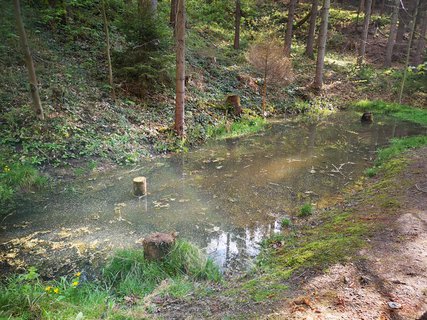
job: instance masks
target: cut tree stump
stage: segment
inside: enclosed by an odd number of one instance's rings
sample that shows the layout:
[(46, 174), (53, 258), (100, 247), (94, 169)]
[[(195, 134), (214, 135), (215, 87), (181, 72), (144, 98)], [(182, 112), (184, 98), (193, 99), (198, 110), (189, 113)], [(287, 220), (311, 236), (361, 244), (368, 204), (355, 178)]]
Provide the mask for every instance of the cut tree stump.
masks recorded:
[(370, 112), (364, 112), (361, 118), (361, 122), (364, 123), (372, 123), (373, 121), (373, 114)]
[(240, 96), (236, 95), (229, 95), (226, 100), (226, 104), (232, 106), (234, 115), (239, 116), (241, 115), (242, 111), (240, 100)]
[(143, 245), (144, 255), (145, 259), (149, 261), (158, 261), (164, 258), (171, 250), (175, 242), (176, 237), (172, 234), (166, 233), (153, 233), (145, 238), (143, 241)]
[(146, 177), (137, 177), (133, 179), (133, 192), (135, 196), (142, 196), (147, 194), (147, 182)]

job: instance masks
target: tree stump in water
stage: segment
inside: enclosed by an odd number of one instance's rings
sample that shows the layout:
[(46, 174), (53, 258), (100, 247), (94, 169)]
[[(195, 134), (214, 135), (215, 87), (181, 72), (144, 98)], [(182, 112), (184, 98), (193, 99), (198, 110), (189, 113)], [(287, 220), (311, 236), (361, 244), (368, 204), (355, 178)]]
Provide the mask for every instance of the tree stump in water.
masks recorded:
[(242, 111), (241, 105), (240, 102), (240, 96), (236, 95), (229, 95), (226, 100), (226, 104), (232, 106), (234, 115), (239, 116), (241, 115)]
[(171, 250), (175, 242), (175, 237), (173, 234), (163, 233), (153, 233), (145, 238), (143, 241), (144, 256), (146, 260), (151, 261), (158, 261), (164, 258)]
[(145, 177), (137, 177), (133, 179), (133, 192), (135, 196), (139, 196), (146, 195), (147, 193), (147, 182)]
[(372, 123), (373, 121), (373, 114), (370, 112), (364, 112), (361, 118), (361, 122), (364, 123)]

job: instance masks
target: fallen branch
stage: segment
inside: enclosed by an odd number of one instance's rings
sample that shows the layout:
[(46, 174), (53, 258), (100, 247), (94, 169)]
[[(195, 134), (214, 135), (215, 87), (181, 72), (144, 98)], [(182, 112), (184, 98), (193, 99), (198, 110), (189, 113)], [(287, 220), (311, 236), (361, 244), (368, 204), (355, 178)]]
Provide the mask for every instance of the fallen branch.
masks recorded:
[(415, 184), (416, 189), (421, 192), (426, 193), (427, 193), (427, 190), (425, 190), (419, 187), (418, 184)]

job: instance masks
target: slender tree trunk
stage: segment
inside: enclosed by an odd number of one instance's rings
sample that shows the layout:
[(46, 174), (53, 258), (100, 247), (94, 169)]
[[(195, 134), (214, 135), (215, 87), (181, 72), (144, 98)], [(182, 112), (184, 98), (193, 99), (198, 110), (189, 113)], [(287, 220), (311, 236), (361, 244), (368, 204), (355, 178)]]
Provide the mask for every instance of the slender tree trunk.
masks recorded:
[(405, 62), (403, 79), (402, 79), (400, 91), (399, 96), (399, 105), (402, 101), (402, 99), (404, 87), (406, 80), (407, 75), (407, 71), (409, 63), (411, 48), (415, 32), (416, 26), (416, 19), (418, 11), (420, 0), (416, 0), (414, 16), (413, 15), (412, 22), (411, 31), (409, 41), (407, 48), (406, 58)]
[(170, 17), (170, 24), (175, 30), (176, 18), (176, 13), (177, 9), (176, 4), (177, 6), (177, 1), (175, 0), (171, 0)]
[(240, 32), (241, 14), (241, 5), (240, 0), (236, 0), (235, 17), (235, 28), (234, 41), (234, 45), (233, 46), (235, 50), (239, 49), (240, 39)]
[(399, 12), (398, 19), (398, 26), (397, 31), (395, 44), (401, 44), (403, 41), (404, 36), (406, 29), (406, 25), (404, 17), (405, 13), (406, 14), (403, 8), (401, 8)]
[(288, 11), (288, 17), (286, 30), (285, 34), (285, 38), (284, 51), (285, 56), (289, 57), (291, 52), (292, 41), (293, 33), (293, 26), (295, 11), (298, 0), (290, 0)]
[(317, 16), (318, 10), (318, 0), (312, 0), (311, 14), (308, 34), (306, 46), (306, 55), (312, 59), (314, 59), (314, 49), (313, 51), (315, 34)]
[(328, 27), (329, 10), (330, 6), (330, 0), (323, 0), (322, 19), (320, 29), (318, 43), (317, 61), (316, 66), (316, 72), (313, 86), (316, 89), (321, 90), (323, 83), (323, 76), (324, 62), (326, 50), (327, 35)]
[(363, 64), (365, 58), (367, 39), (368, 39), (368, 35), (370, 20), (371, 12), (372, 0), (366, 0), (365, 11), (364, 24), (360, 42), (360, 50), (357, 62), (359, 66)]
[(14, 4), (16, 23), (17, 29), (19, 36), (26, 66), (28, 71), (30, 90), (32, 98), (34, 111), (38, 119), (44, 120), (44, 114), (39, 94), (38, 82), (36, 76), (35, 69), (28, 42), (25, 30), (22, 19), (21, 9), (19, 0), (14, 0)]
[(360, 13), (364, 11), (365, 0), (359, 0), (359, 5), (357, 13), (356, 23), (355, 27), (357, 32), (357, 30), (359, 25), (359, 19)]
[(390, 31), (386, 48), (386, 52), (384, 64), (384, 67), (390, 67), (392, 60), (393, 50), (395, 42), (397, 29), (397, 25), (399, 12), (400, 4), (400, 0), (395, 0), (392, 16), (391, 18)]
[(106, 53), (108, 65), (108, 71), (109, 83), (111, 90), (111, 96), (114, 101), (116, 100), (116, 96), (113, 78), (113, 74), (111, 58), (110, 49), (110, 43), (109, 30), (108, 23), (105, 6), (105, 0), (102, 0), (102, 14), (103, 18), (105, 35), (106, 41)]
[(382, 0), (380, 8), (380, 12), (379, 14), (381, 17), (384, 13), (386, 0)]
[(414, 60), (414, 65), (418, 66), (422, 63), (423, 63), (425, 52), (426, 46), (427, 26), (427, 8), (422, 12), (421, 17), (421, 23), (419, 36), (417, 42), (416, 50)]
[(177, 9), (176, 32), (176, 96), (175, 119), (175, 130), (177, 134), (181, 137), (185, 135), (184, 126), (184, 118), (185, 96), (185, 0), (177, 0)]
[(267, 72), (265, 69), (264, 76), (264, 80), (262, 90), (262, 112), (264, 118), (266, 114), (266, 110), (267, 92)]

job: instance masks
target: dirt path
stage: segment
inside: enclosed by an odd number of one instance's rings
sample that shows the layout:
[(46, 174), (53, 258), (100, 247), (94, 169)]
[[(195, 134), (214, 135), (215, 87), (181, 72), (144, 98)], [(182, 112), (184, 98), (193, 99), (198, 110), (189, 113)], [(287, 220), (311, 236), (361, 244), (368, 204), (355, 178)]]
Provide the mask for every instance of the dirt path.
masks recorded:
[[(369, 239), (370, 247), (359, 252), (362, 258), (359, 262), (332, 266), (327, 273), (311, 279), (301, 287), (300, 296), (290, 301), (285, 301), (279, 311), (270, 314), (264, 319), (323, 319), (327, 320), (340, 319), (354, 320), (359, 319), (374, 320), (415, 319), (427, 319), (427, 148), (413, 153), (408, 170), (398, 178), (401, 183), (403, 192), (396, 197), (401, 205), (395, 214), (383, 217), (385, 227), (373, 237)], [(363, 206), (358, 210), (370, 210)]]

